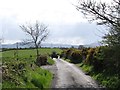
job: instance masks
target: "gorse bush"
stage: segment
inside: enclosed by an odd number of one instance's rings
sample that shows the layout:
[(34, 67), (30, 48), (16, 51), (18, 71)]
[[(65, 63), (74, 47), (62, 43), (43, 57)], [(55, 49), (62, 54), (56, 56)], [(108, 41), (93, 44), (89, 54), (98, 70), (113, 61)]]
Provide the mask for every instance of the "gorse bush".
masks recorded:
[(88, 52), (85, 60), (85, 64), (87, 64), (91, 65), (93, 62), (93, 57), (94, 59), (93, 53), (94, 55), (95, 49), (93, 48), (92, 48), (88, 49), (87, 53)]
[(96, 47), (98, 48), (95, 48), (95, 50), (93, 54), (93, 56), (92, 60), (93, 58), (92, 63), (93, 68), (95, 71), (99, 71), (99, 72), (103, 70), (104, 62), (104, 56), (102, 51), (100, 47)]
[(82, 62), (82, 56), (80, 50), (74, 50), (71, 54), (71, 58), (70, 56), (71, 62), (75, 63), (79, 63)]
[(81, 54), (82, 52), (83, 62), (83, 63), (88, 65), (92, 65), (94, 70), (99, 71), (103, 70), (103, 65), (104, 61), (103, 57), (104, 59), (104, 53), (102, 51), (101, 47), (98, 47), (94, 48), (87, 48), (83, 50), (82, 50)]
[(64, 50), (60, 55), (60, 57), (64, 57), (67, 61), (67, 59), (71, 60), (69, 61), (73, 63), (78, 63), (82, 62), (82, 57), (83, 59), (81, 50), (73, 49), (75, 48), (69, 48), (71, 49)]
[(73, 48), (69, 48), (71, 49), (67, 49), (65, 52), (64, 50), (65, 54), (65, 59), (70, 59), (72, 51), (73, 51)]
[(88, 49), (87, 48), (83, 48), (81, 51), (83, 61), (84, 60), (85, 60), (87, 56), (88, 52), (87, 53)]

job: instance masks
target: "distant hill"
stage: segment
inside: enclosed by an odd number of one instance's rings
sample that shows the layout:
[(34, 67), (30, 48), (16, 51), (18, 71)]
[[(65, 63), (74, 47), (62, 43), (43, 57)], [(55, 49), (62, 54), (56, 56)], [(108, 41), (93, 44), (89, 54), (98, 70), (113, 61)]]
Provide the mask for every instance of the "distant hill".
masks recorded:
[(87, 45), (83, 45), (86, 47), (92, 47), (103, 46), (100, 42), (96, 42), (94, 43), (89, 44)]
[[(45, 44), (41, 44), (41, 47), (54, 48), (54, 47), (59, 48), (69, 48), (73, 46), (74, 48), (78, 48), (78, 45), (74, 45), (60, 44), (55, 44), (43, 43)], [(16, 43), (14, 44), (2, 44), (2, 48), (17, 48), (17, 44)], [(34, 47), (34, 45), (30, 44), (32, 45), (22, 45), (18, 44), (18, 48), (27, 48)]]
[[(53, 47), (60, 48), (68, 48), (72, 47), (77, 48), (79, 47), (79, 45), (75, 45), (61, 44), (54, 44), (44, 43), (40, 45), (42, 46), (40, 47), (44, 47), (55, 48)], [(15, 44), (2, 44), (2, 48), (16, 48), (17, 46), (16, 42)], [(97, 43), (93, 43), (86, 45), (82, 45), (85, 47), (91, 47), (102, 46), (102, 44), (98, 42)], [(35, 46), (31, 44), (32, 45), (22, 45), (19, 43), (18, 42), (18, 47), (21, 48), (27, 48)]]

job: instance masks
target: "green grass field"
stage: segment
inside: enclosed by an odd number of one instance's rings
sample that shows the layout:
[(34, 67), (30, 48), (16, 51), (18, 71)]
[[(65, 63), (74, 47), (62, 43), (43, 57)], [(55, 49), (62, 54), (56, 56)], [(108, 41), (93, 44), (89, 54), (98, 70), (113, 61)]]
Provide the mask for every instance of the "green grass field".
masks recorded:
[[(52, 77), (53, 77), (52, 73), (46, 70), (42, 69), (39, 67), (34, 63), (36, 59), (36, 50), (34, 49), (29, 49), (25, 50), (21, 50), (15, 51), (17, 50), (11, 50), (2, 52), (2, 61), (3, 71), (3, 75), (2, 80), (3, 78), (2, 88), (40, 88), (38, 89), (50, 88), (51, 84)], [(50, 54), (54, 51), (58, 52), (56, 53), (60, 53), (63, 51), (60, 49), (53, 49), (41, 48), (43, 49), (39, 49), (40, 53), (40, 54), (44, 54), (48, 55), (48, 60), (49, 64), (54, 64), (54, 61), (53, 60), (49, 58), (49, 54)], [(15, 55), (16, 52), (18, 52), (18, 57)], [(18, 60), (16, 59), (18, 58)]]
[[(34, 49), (29, 49), (25, 50), (18, 50), (18, 52), (19, 57), (26, 57), (26, 58), (30, 56), (30, 55), (35, 56), (36, 56), (36, 50)], [(58, 52), (56, 53), (61, 53), (63, 51), (60, 49), (54, 48), (50, 49), (46, 48), (41, 48), (40, 50), (39, 48), (39, 53), (42, 54), (50, 54), (54, 51)], [(17, 52), (17, 50), (11, 50), (9, 51), (5, 51), (2, 53), (2, 57), (11, 57), (9, 58), (14, 57), (14, 53)]]

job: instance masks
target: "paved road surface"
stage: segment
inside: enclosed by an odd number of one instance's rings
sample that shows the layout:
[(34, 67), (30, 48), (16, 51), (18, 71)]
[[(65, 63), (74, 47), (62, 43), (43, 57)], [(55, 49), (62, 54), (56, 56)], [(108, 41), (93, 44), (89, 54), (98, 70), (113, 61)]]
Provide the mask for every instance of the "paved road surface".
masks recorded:
[(52, 88), (98, 88), (98, 87), (97, 83), (90, 77), (91, 76), (85, 75), (85, 73), (73, 64), (67, 62), (61, 59), (54, 59), (56, 63), (53, 67), (55, 68), (50, 69), (50, 66), (49, 69), (50, 70), (56, 75), (54, 75), (54, 79), (53, 83)]

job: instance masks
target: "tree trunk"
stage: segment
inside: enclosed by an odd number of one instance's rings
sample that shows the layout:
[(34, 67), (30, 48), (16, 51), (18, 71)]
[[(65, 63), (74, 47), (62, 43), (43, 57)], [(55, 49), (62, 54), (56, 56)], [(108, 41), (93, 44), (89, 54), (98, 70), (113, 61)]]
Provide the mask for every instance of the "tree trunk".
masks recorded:
[(39, 54), (38, 45), (36, 44), (35, 43), (36, 49), (36, 53), (38, 58)]
[(39, 56), (39, 51), (37, 46), (36, 50), (37, 52), (37, 56)]

